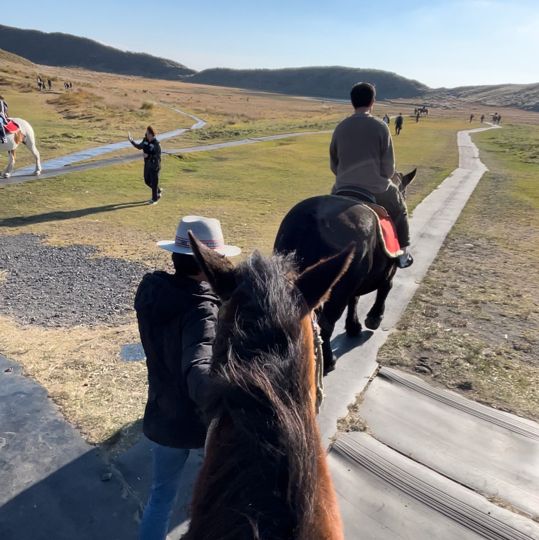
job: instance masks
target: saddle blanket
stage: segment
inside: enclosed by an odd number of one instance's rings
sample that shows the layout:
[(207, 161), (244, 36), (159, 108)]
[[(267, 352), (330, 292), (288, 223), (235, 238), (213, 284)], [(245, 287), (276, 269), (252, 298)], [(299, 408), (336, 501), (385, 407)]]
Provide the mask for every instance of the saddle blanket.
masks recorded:
[(19, 129), (19, 125), (14, 122), (13, 120), (9, 120), (7, 124), (4, 127), (4, 128), (7, 133), (14, 133), (18, 131)]
[(375, 204), (364, 202), (363, 204), (371, 209), (376, 215), (378, 219), (379, 229), (386, 253), (389, 257), (394, 258), (402, 254), (396, 231), (395, 226), (385, 208)]

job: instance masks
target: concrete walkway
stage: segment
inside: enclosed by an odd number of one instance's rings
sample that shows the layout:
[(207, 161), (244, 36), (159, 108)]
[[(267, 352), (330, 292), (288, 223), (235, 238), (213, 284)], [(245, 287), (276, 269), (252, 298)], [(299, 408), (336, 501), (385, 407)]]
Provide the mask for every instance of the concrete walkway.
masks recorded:
[[(377, 352), (395, 326), (486, 168), (479, 159), (479, 153), (468, 134), (484, 130), (478, 129), (458, 133), (459, 167), (415, 209), (411, 223), (412, 246), (415, 262), (411, 268), (398, 273), (386, 305), (386, 317), (379, 332), (363, 332), (361, 349), (350, 349), (352, 344), (341, 334), (334, 339), (338, 352), (342, 351), (335, 371), (327, 377), (326, 394), (320, 417), (323, 436), (328, 440), (335, 435), (337, 418), (347, 415), (347, 405), (359, 394), (364, 394), (358, 412), (366, 425), (366, 433), (339, 434), (331, 449), (329, 459), (344, 519), (346, 538), (388, 540), (417, 539), (539, 539), (539, 424), (483, 406), (453, 393), (435, 388), (406, 373), (379, 367), (376, 361)], [(368, 311), (370, 300), (363, 303), (363, 311)]]
[[(114, 143), (86, 149), (64, 156), (42, 162), (43, 172), (47, 173), (48, 171), (61, 170), (65, 167), (68, 167), (77, 163), (114, 152), (120, 150), (132, 148), (131, 142), (125, 140)], [(175, 108), (171, 108), (176, 112), (192, 119), (196, 122), (190, 128), (180, 128), (159, 134), (159, 140), (162, 141), (181, 135), (188, 131), (200, 129), (206, 125), (205, 121), (195, 116)], [(13, 177), (24, 177), (33, 176), (34, 164), (15, 170)]]

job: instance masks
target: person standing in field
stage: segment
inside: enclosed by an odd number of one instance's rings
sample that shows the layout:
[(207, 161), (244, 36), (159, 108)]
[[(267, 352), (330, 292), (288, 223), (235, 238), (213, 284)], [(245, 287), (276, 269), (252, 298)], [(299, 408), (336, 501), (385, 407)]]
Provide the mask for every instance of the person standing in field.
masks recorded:
[(152, 126), (148, 126), (143, 139), (140, 143), (136, 143), (129, 132), (128, 137), (129, 142), (136, 148), (143, 151), (144, 157), (144, 180), (147, 186), (151, 188), (152, 193), (152, 197), (149, 203), (156, 204), (161, 197), (162, 191), (159, 187), (159, 177), (161, 166), (161, 148), (155, 132)]
[(210, 374), (210, 363), (220, 301), (210, 287), (191, 250), (188, 231), (192, 231), (199, 241), (221, 255), (234, 256), (241, 252), (241, 248), (225, 244), (220, 223), (217, 219), (186, 215), (179, 223), (174, 240), (160, 241), (157, 245), (171, 253), (175, 274), (159, 271), (146, 274), (139, 285), (134, 302), (141, 341), (145, 352), (148, 375), (148, 396), (143, 419), (143, 433), (151, 441), (152, 461), (152, 483), (150, 495), (142, 517), (139, 534), (140, 540), (165, 540), (184, 467), (191, 449), (203, 448), (205, 442), (207, 426), (212, 405), (220, 394)]
[(399, 113), (395, 120), (395, 134), (398, 135), (399, 135), (403, 127), (404, 117), (403, 119), (402, 113)]
[(362, 82), (355, 85), (351, 91), (351, 100), (355, 113), (341, 122), (334, 131), (330, 146), (330, 167), (336, 178), (331, 194), (337, 195), (341, 192), (368, 192), (377, 203), (385, 208), (393, 221), (403, 254), (397, 258), (397, 263), (400, 268), (406, 268), (414, 262), (408, 250), (410, 240), (408, 219), (406, 203), (399, 189), (391, 180), (395, 172), (395, 161), (392, 138), (388, 126), (382, 121), (372, 115), (375, 98), (375, 87), (369, 83)]

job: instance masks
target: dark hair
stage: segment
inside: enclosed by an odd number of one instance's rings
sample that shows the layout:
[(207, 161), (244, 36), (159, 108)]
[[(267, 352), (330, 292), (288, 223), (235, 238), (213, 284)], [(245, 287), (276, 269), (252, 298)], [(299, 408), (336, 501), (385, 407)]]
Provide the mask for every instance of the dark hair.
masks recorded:
[(172, 252), (172, 258), (173, 264), (177, 275), (184, 277), (190, 277), (198, 275), (201, 271), (200, 267), (194, 256), (189, 254), (178, 253)]
[(146, 129), (146, 131), (150, 133), (154, 138), (156, 135), (155, 131), (151, 125), (149, 125)]
[(351, 101), (354, 108), (365, 107), (369, 106), (374, 100), (376, 95), (376, 91), (374, 85), (370, 83), (365, 82), (361, 82), (354, 85), (350, 93)]

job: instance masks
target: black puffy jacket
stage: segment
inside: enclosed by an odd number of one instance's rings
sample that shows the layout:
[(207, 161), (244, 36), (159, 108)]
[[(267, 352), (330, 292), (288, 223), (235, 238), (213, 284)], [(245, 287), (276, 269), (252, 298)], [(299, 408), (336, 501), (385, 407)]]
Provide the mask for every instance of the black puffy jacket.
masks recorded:
[(158, 271), (144, 276), (138, 288), (135, 299), (135, 305), (141, 339), (146, 355), (149, 389), (143, 424), (144, 434), (150, 439), (162, 445), (179, 448), (198, 448), (203, 446), (206, 433), (202, 412), (210, 399), (212, 388), (209, 371), (219, 305), (219, 301), (207, 283)]

